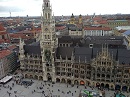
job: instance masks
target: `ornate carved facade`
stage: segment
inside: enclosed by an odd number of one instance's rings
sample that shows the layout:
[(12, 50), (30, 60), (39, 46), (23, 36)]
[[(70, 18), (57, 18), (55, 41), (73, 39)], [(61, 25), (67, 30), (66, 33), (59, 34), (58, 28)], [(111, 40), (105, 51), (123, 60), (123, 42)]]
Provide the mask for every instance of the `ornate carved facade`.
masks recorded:
[(66, 40), (61, 42), (61, 40), (56, 38), (55, 33), (55, 23), (54, 16), (52, 16), (52, 11), (49, 0), (44, 0), (43, 8), (42, 27), (42, 32), (38, 42), (37, 40), (37, 42), (27, 45), (26, 46), (22, 40), (20, 40), (20, 59), (21, 67), (20, 67), (25, 78), (31, 78), (46, 81), (58, 82), (71, 84), (84, 85), (88, 85), (107, 88), (126, 91), (130, 90), (130, 68), (129, 64), (130, 52), (125, 49), (122, 50), (123, 54), (121, 52), (119, 53), (118, 49), (108, 49), (108, 45), (105, 45), (100, 48), (89, 48), (74, 42), (71, 40), (66, 39)]

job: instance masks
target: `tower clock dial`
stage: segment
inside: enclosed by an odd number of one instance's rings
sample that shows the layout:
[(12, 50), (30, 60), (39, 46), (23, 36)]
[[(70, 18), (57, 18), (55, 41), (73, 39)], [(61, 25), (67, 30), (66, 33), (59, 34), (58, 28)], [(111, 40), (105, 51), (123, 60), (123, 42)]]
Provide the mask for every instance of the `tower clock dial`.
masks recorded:
[(45, 28), (45, 31), (48, 31), (48, 28)]

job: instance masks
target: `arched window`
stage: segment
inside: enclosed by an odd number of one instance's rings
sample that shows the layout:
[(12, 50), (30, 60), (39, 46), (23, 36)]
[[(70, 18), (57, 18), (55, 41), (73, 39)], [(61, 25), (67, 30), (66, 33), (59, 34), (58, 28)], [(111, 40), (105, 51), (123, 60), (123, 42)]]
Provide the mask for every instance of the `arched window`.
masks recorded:
[(110, 78), (110, 75), (105, 76), (108, 78)]
[(105, 77), (105, 74), (102, 74), (102, 77)]
[(46, 3), (47, 8), (48, 7), (48, 3)]
[(101, 72), (100, 71), (100, 68), (98, 66), (97, 71)]
[(105, 68), (102, 68), (102, 71), (105, 72)]
[(97, 77), (100, 77), (100, 74), (97, 74)]
[(48, 19), (50, 19), (50, 14), (48, 12)]
[(110, 68), (109, 69), (108, 67), (107, 72), (110, 72)]
[(47, 13), (45, 13), (45, 17), (47, 20)]

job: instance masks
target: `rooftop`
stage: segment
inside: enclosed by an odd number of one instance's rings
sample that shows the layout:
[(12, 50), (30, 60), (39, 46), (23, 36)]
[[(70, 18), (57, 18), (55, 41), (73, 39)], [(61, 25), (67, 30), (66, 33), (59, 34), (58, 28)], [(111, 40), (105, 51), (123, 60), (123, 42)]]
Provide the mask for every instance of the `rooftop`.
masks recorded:
[(4, 50), (0, 50), (0, 59), (1, 59), (11, 54), (11, 51), (6, 49)]

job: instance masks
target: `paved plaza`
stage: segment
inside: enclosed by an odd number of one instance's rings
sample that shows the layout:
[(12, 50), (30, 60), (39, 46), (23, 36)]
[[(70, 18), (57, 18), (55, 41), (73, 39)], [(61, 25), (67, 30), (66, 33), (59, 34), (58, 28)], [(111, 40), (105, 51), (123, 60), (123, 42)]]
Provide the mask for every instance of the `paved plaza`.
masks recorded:
[[(44, 83), (46, 82), (36, 80), (32, 80), (33, 82), (33, 84), (32, 85), (27, 87), (24, 85), (20, 85), (16, 84), (12, 79), (11, 81), (4, 85), (5, 86), (1, 85), (0, 90), (0, 97), (78, 97), (81, 90), (85, 89), (85, 87), (84, 86), (80, 86), (74, 85), (73, 87), (70, 85), (63, 84), (61, 83), (57, 83), (53, 84), (49, 82)], [(105, 93), (105, 97), (114, 97), (114, 91), (110, 91), (106, 90)], [(97, 89), (93, 89), (89, 87), (87, 87), (87, 89), (93, 91), (91, 90), (100, 91), (96, 88)], [(126, 97), (130, 97), (130, 93), (122, 93), (126, 95)], [(31, 80), (29, 79), (24, 79), (26, 81), (30, 81), (31, 83)]]

